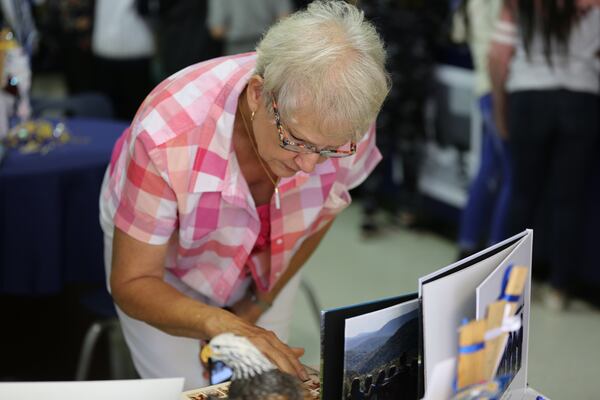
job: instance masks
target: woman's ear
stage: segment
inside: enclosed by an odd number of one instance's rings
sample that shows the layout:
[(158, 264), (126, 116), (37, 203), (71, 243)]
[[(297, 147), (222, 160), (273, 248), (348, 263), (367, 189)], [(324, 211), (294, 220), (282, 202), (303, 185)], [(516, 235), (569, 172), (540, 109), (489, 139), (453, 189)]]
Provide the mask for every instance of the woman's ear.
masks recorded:
[(260, 107), (260, 102), (262, 101), (263, 79), (260, 75), (253, 75), (248, 82), (247, 89), (247, 99), (249, 107), (251, 112), (257, 112)]

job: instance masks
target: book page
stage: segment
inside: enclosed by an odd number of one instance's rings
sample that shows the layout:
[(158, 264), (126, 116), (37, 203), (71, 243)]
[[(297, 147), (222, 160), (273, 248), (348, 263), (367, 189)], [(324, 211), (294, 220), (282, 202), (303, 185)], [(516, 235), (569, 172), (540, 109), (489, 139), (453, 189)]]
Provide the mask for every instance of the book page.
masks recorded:
[(411, 301), (361, 315), (346, 319), (345, 324), (344, 351), (344, 376), (342, 389), (343, 399), (359, 399), (377, 397), (400, 399), (408, 396), (410, 391), (417, 395), (417, 380), (413, 380), (412, 386), (410, 376), (416, 376), (417, 370), (411, 372), (411, 365), (418, 359), (419, 327), (419, 307), (418, 298)]
[(419, 280), (419, 290), (422, 303), (424, 380), (426, 390), (427, 383), (436, 364), (449, 358), (457, 356), (458, 338), (458, 328), (464, 319), (473, 319), (476, 315), (476, 289), (487, 277), (516, 247), (525, 236), (526, 231), (483, 251), (424, 277)]
[(527, 387), (527, 363), (529, 328), (532, 256), (533, 232), (528, 230), (526, 235), (513, 250), (483, 282), (476, 288), (477, 316), (478, 320), (485, 318), (487, 306), (501, 297), (503, 281), (506, 271), (511, 265), (518, 266), (524, 266), (529, 268), (528, 275), (522, 296), (514, 306), (516, 316), (520, 318), (522, 326), (519, 330), (504, 336), (501, 346), (504, 350), (495, 363), (495, 367), (497, 375), (515, 375), (502, 398), (506, 398), (521, 399), (524, 391)]

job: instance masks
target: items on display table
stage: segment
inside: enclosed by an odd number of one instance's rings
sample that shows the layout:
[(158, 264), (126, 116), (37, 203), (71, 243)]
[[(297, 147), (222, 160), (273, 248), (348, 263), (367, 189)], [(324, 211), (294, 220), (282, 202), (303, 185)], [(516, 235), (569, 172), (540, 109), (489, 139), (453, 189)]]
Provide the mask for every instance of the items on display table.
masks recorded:
[(31, 70), (27, 54), (17, 41), (12, 31), (3, 28), (0, 32), (0, 139), (7, 134), (10, 120), (13, 118), (23, 121), (28, 119), (31, 114), (29, 95), (31, 84)]
[[(500, 398), (504, 392), (512, 399), (528, 399), (538, 394), (527, 387), (527, 359), (532, 231), (528, 230), (505, 241), (420, 279), (418, 293), (323, 311), (321, 331), (321, 391), (323, 399), (391, 399), (398, 400), (407, 399), (446, 400), (451, 399)], [(481, 366), (475, 373), (464, 363), (470, 360)], [(466, 319), (475, 321), (467, 325), (462, 321)], [(493, 393), (497, 395), (485, 397), (484, 393)], [(460, 374), (456, 374), (457, 358)], [(455, 382), (462, 391), (457, 392)]]
[[(417, 400), (518, 399), (522, 400), (542, 398), (527, 383), (527, 368), (533, 231), (527, 230), (496, 245), (421, 278), (418, 292), (386, 299), (323, 311), (321, 321), (321, 371), (305, 384), (315, 385), (303, 398), (355, 400), (372, 399)], [(234, 370), (233, 382), (185, 392), (183, 400), (197, 400), (225, 398), (238, 399), (245, 390), (268, 390), (270, 387), (256, 388), (251, 378), (235, 380), (245, 374), (235, 359), (221, 354), (214, 359), (223, 362)], [(255, 374), (260, 372), (265, 361), (275, 368), (262, 356), (244, 367), (254, 369)], [(205, 361), (211, 358), (207, 347), (202, 357)], [(216, 336), (216, 346), (224, 339)]]
[(459, 329), (459, 352), (456, 377), (456, 387), (458, 391), (454, 400), (490, 398), (500, 398), (516, 374), (521, 368), (523, 339), (521, 318), (522, 314), (518, 314), (522, 309), (521, 300), (529, 273), (527, 267), (510, 265), (505, 271), (500, 294), (498, 299), (487, 306), (487, 312), (483, 319), (476, 319), (466, 323)]
[[(73, 137), (69, 132), (65, 122), (60, 122), (56, 123), (42, 119), (37, 120), (30, 120), (20, 123), (9, 130), (5, 138), (0, 139), (0, 143), (7, 149), (17, 149), (21, 154), (38, 153), (44, 155), (56, 147), (64, 144), (73, 141)], [(75, 142), (85, 142), (85, 137), (77, 137)]]
[(527, 399), (538, 396), (527, 385), (527, 371), (531, 278), (531, 263), (533, 232), (529, 230), (441, 270), (420, 279), (423, 367), (421, 385), (425, 392), (425, 400), (444, 398), (465, 399), (484, 398), (497, 399), (508, 396), (512, 399)]
[[(29, 92), (31, 85), (31, 71), (28, 57), (24, 50), (19, 44), (11, 31), (3, 28), (0, 32), (0, 89), (0, 139), (0, 161), (9, 149), (18, 149), (22, 154), (37, 153), (46, 154), (58, 145), (69, 142), (72, 138), (63, 122), (56, 123), (42, 119), (38, 120), (30, 120), (31, 110), (29, 99)], [(9, 129), (11, 122), (16, 125)]]
[[(0, 168), (0, 202), (2, 206), (0, 214), (0, 294), (27, 296), (55, 296), (66, 290), (72, 285), (105, 285), (102, 232), (98, 223), (98, 202), (100, 186), (116, 140), (129, 125), (122, 122), (103, 119), (80, 118), (72, 117), (53, 123), (42, 120), (22, 123), (12, 130), (8, 137), (0, 140), (0, 144), (7, 143), (5, 157)], [(15, 357), (22, 358), (14, 351)]]
[[(231, 382), (227, 382), (216, 385), (214, 385), (203, 388), (191, 390), (184, 392), (181, 397), (181, 400), (201, 400), (224, 399), (234, 399), (234, 397), (230, 397), (230, 388)], [(305, 368), (309, 376), (309, 379), (303, 382), (302, 386), (304, 390), (302, 400), (317, 400), (321, 399), (319, 377), (319, 372), (309, 367), (305, 366)]]
[(12, 112), (14, 100), (14, 95), (16, 92), (15, 87), (11, 84), (11, 80), (8, 76), (8, 71), (7, 64), (8, 54), (18, 46), (11, 32), (5, 28), (0, 31), (0, 138), (4, 137), (8, 131), (9, 122)]
[[(66, 118), (55, 124), (42, 120), (21, 124), (27, 131), (22, 139), (17, 137), (18, 126), (0, 142), (0, 146), (9, 141), (0, 169), (0, 308), (7, 320), (20, 322), (6, 325), (0, 334), (0, 341), (12, 344), (3, 348), (0, 375), (20, 381), (55, 380), (72, 379), (86, 329), (94, 319), (104, 317), (112, 303), (105, 290), (106, 284), (103, 253), (103, 235), (98, 222), (100, 186), (115, 142), (128, 125), (119, 121), (85, 118)], [(69, 330), (53, 328), (44, 334), (45, 339), (51, 346), (32, 346), (38, 326), (69, 326)], [(92, 368), (92, 374), (108, 374), (108, 359), (103, 359)], [(18, 319), (23, 315), (34, 315), (37, 317)], [(102, 297), (106, 292), (106, 307)]]
[(303, 400), (303, 389), (296, 377), (281, 371), (259, 350), (247, 338), (230, 333), (223, 333), (212, 338), (208, 344), (203, 347), (200, 357), (204, 365), (208, 366), (209, 360), (213, 362), (222, 362), (232, 369), (233, 373), (229, 390), (229, 399), (267, 398), (276, 396), (291, 400)]

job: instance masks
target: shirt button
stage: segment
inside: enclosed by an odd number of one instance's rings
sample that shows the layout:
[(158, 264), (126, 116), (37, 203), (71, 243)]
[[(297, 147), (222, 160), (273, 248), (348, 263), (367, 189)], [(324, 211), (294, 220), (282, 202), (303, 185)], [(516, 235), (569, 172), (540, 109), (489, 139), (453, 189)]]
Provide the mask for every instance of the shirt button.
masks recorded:
[(281, 245), (283, 242), (284, 241), (280, 238), (279, 237), (276, 241), (277, 246), (278, 245)]
[(281, 275), (281, 271), (279, 271), (275, 273), (275, 275), (278, 279)]

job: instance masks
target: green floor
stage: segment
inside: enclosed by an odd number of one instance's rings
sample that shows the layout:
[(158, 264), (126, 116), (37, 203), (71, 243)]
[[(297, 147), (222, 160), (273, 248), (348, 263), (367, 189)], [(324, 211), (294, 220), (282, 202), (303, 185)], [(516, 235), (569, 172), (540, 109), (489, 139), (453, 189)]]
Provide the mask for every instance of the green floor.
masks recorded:
[[(362, 239), (359, 231), (360, 213), (359, 207), (351, 206), (338, 219), (317, 251), (303, 270), (304, 278), (314, 289), (323, 308), (336, 307), (416, 291), (418, 278), (453, 262), (457, 252), (453, 242), (431, 233), (403, 230), (399, 228), (388, 230), (380, 237), (366, 241)], [(596, 400), (600, 399), (598, 379), (600, 368), (600, 312), (581, 302), (575, 302), (567, 312), (557, 314), (548, 310), (536, 301), (536, 288), (534, 287), (531, 323), (529, 366), (529, 383), (551, 399)], [(319, 365), (319, 327), (305, 295), (301, 292), (297, 299), (290, 344), (306, 348), (303, 363), (313, 366)]]

